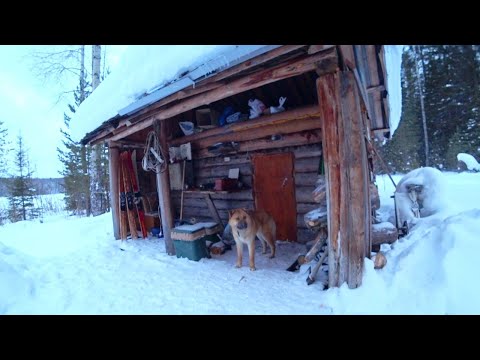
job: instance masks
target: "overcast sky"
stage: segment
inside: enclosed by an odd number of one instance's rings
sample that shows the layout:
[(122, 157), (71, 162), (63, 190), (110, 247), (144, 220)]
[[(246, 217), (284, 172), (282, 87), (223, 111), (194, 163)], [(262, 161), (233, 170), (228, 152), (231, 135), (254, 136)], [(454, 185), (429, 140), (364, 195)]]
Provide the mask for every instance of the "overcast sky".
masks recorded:
[[(56, 148), (61, 145), (62, 136), (59, 129), (63, 126), (63, 115), (67, 108), (67, 103), (73, 103), (73, 98), (71, 94), (65, 96), (64, 100), (57, 103), (59, 95), (64, 91), (71, 90), (75, 88), (79, 81), (72, 76), (55, 79), (44, 80), (34, 73), (34, 61), (30, 54), (36, 51), (50, 51), (61, 50), (61, 46), (48, 46), (0, 45), (0, 120), (4, 123), (3, 127), (8, 129), (8, 139), (14, 148), (19, 132), (23, 136), (31, 164), (35, 172), (34, 177), (60, 177), (59, 171), (63, 168), (58, 158)], [(113, 70), (127, 46), (114, 45), (106, 47), (107, 66)], [(91, 70), (91, 63), (86, 62), (86, 66)], [(85, 50), (90, 53), (90, 45)]]

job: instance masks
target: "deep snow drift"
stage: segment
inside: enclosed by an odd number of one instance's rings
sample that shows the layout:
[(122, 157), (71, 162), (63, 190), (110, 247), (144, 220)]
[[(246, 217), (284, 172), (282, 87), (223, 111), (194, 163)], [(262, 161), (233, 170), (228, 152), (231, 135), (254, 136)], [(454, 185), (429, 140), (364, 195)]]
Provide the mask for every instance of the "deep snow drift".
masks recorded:
[[(0, 313), (9, 314), (451, 314), (480, 313), (480, 286), (477, 280), (479, 273), (476, 258), (480, 250), (478, 235), (480, 231), (480, 173), (443, 173), (445, 180), (444, 196), (447, 201), (445, 206), (432, 215), (419, 219), (410, 234), (391, 245), (382, 245), (387, 259), (386, 268), (374, 270), (372, 261), (366, 259), (363, 284), (359, 289), (351, 290), (345, 285), (324, 291), (320, 280), (308, 287), (305, 282), (308, 268), (313, 262), (292, 273), (285, 270), (306, 249), (303, 245), (278, 242), (277, 258), (271, 260), (260, 254), (261, 245), (257, 244), (256, 263), (258, 271), (252, 272), (245, 266), (239, 270), (235, 268), (235, 249), (224, 254), (195, 262), (166, 255), (163, 240), (157, 239), (129, 241), (120, 249), (120, 242), (113, 239), (111, 227), (111, 213), (93, 218), (75, 218), (62, 215), (46, 216), (44, 221), (20, 222), (0, 227)], [(380, 217), (384, 220), (393, 217), (393, 185), (387, 177), (378, 177), (378, 183), (381, 200)], [(397, 175), (393, 177), (398, 184), (402, 176)]]

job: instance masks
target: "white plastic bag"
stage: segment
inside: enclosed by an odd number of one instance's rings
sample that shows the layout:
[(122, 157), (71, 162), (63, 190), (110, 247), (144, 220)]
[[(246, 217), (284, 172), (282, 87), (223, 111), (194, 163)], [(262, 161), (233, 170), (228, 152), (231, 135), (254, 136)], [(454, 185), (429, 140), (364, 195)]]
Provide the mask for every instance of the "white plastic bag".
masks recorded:
[(277, 107), (271, 106), (270, 109), (270, 113), (272, 114), (281, 112), (285, 111), (285, 108), (283, 106), (287, 98), (285, 97), (280, 97), (279, 100), (279, 106)]
[(257, 99), (252, 100), (251, 98), (248, 102), (248, 104), (251, 108), (250, 111), (250, 115), (249, 119), (253, 119), (258, 117), (263, 114), (263, 113), (266, 108), (266, 107), (263, 102)]

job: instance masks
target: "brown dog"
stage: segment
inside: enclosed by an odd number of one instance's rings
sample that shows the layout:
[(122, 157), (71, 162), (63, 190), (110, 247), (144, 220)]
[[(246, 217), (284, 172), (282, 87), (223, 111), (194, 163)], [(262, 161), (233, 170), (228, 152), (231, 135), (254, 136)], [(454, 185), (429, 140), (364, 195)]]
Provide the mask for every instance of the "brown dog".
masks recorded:
[(275, 247), (276, 225), (273, 217), (264, 211), (257, 211), (242, 209), (238, 209), (229, 211), (230, 218), (228, 223), (231, 228), (236, 245), (237, 251), (237, 255), (236, 268), (242, 267), (243, 244), (248, 245), (249, 257), (249, 266), (252, 271), (256, 269), (254, 261), (255, 245), (255, 239), (256, 235), (261, 241), (262, 245), (262, 254), (266, 254), (266, 242), (269, 246), (271, 251), (270, 259), (274, 257), (276, 248)]

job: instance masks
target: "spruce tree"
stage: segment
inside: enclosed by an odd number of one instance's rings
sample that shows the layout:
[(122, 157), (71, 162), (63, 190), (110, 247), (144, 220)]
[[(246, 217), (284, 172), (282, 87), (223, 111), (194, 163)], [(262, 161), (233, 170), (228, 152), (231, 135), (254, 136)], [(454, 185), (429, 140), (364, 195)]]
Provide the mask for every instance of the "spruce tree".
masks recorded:
[(9, 212), (8, 216), (11, 222), (15, 222), (35, 218), (40, 215), (40, 210), (35, 207), (34, 200), (36, 195), (36, 191), (33, 185), (32, 178), (33, 171), (31, 170), (28, 158), (27, 150), (23, 141), (23, 138), (20, 133), (17, 138), (17, 147), (15, 150), (14, 166), (15, 172), (12, 176), (12, 180), (9, 186)]
[[(60, 130), (64, 138), (62, 142), (64, 149), (57, 148), (58, 157), (64, 166), (60, 173), (64, 178), (65, 203), (67, 211), (71, 211), (76, 215), (89, 214), (90, 195), (89, 188), (90, 179), (87, 171), (89, 159), (85, 147), (72, 139), (69, 132), (71, 116), (64, 112), (64, 119), (65, 129)], [(69, 113), (74, 114), (79, 105), (89, 96), (88, 84), (84, 78), (77, 87), (76, 91), (73, 93), (75, 102), (74, 105), (69, 104)]]

